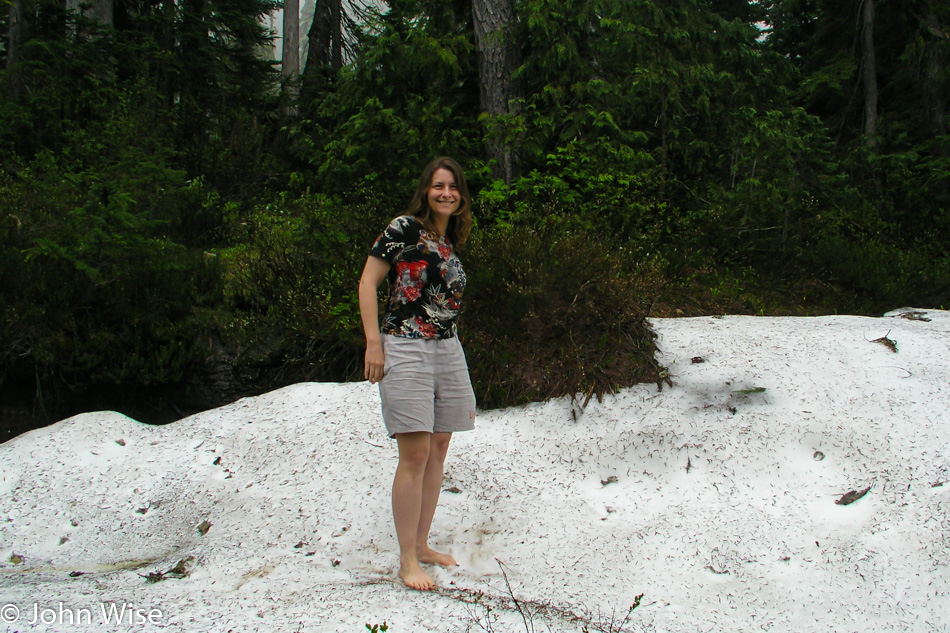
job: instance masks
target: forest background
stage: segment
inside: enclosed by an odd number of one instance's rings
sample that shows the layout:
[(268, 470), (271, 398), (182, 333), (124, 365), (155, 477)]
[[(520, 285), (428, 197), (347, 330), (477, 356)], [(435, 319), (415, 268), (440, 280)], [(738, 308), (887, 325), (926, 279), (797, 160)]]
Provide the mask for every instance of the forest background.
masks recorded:
[[(347, 0), (317, 0), (304, 54), (275, 63), (266, 19), (283, 5), (267, 0), (12, 0), (3, 15), (0, 54), (0, 395), (2, 439), (81, 411), (111, 409), (156, 424), (301, 380), (359, 380), (364, 352), (355, 288), (368, 248), (387, 222), (405, 208), (423, 165), (439, 154), (461, 161), (473, 192), (476, 227), (462, 253), (469, 279), (461, 328), (480, 406), (491, 409), (568, 393), (584, 401), (627, 384), (664, 380), (644, 318), (709, 314), (878, 314), (898, 306), (945, 307), (950, 300), (950, 154), (947, 107), (950, 90), (950, 4), (940, 0), (396, 0), (373, 7)], [(287, 0), (285, 16), (299, 14), (297, 0)], [(300, 26), (284, 23), (290, 46)]]

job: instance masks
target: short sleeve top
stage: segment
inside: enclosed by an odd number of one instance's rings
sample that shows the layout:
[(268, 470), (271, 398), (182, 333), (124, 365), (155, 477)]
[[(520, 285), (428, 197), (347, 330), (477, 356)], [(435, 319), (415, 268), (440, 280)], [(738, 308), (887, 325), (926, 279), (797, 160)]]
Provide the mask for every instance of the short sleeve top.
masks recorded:
[(384, 260), (392, 266), (388, 274), (389, 298), (381, 329), (383, 333), (406, 338), (444, 339), (456, 336), (456, 324), (466, 280), (462, 265), (448, 237), (432, 237), (417, 219), (411, 216), (399, 216), (393, 220), (376, 240), (369, 254)]

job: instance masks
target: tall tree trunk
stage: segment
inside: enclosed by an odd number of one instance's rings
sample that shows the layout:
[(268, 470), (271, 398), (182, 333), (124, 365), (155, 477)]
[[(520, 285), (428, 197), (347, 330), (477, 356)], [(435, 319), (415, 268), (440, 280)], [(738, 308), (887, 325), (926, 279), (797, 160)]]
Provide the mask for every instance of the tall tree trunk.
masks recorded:
[(281, 55), (281, 74), (284, 84), (284, 93), (281, 100), (281, 110), (284, 115), (294, 114), (297, 94), (297, 80), (300, 73), (299, 18), (299, 0), (284, 0), (282, 27), (283, 33)]
[(342, 12), (341, 0), (317, 0), (312, 23), (307, 37), (308, 41), (308, 54), (304, 71), (305, 75), (322, 68), (331, 68), (337, 71), (342, 65), (342, 53), (336, 49), (340, 47), (341, 41), (340, 37)]
[(284, 80), (293, 81), (299, 76), (300, 67), (299, 40), (299, 0), (284, 0), (282, 29), (283, 28), (281, 65), (281, 75)]
[(335, 72), (340, 70), (343, 65), (343, 42), (342, 38), (343, 28), (343, 19), (342, 4), (340, 0), (335, 0), (332, 5), (331, 12), (330, 55), (330, 67)]
[(66, 8), (72, 11), (79, 11), (81, 10), (83, 17), (94, 20), (102, 25), (109, 26), (114, 26), (114, 7), (113, 0), (67, 0), (66, 4)]
[(930, 40), (925, 46), (922, 76), (928, 117), (936, 135), (947, 135), (946, 111), (949, 85), (946, 68), (950, 51), (950, 35), (940, 23), (935, 6), (930, 2), (926, 16), (919, 19), (925, 32), (924, 38)]
[[(21, 61), (21, 45), (25, 40), (29, 31), (29, 9), (27, 4), (30, 0), (11, 0), (9, 6), (9, 23), (6, 66), (9, 72), (7, 82), (7, 91), (6, 97), (13, 103), (19, 103), (25, 92), (24, 79), (22, 75), (15, 67), (17, 63)], [(18, 150), (24, 149), (18, 146)]]
[(307, 58), (302, 78), (305, 99), (311, 97), (325, 89), (330, 76), (342, 67), (342, 7), (341, 0), (316, 0), (313, 19), (307, 38), (308, 42)]
[(7, 53), (6, 66), (9, 69), (19, 61), (19, 49), (25, 30), (24, 26), (26, 17), (24, 4), (26, 0), (10, 0), (9, 5), (9, 19)]
[(862, 62), (862, 77), (864, 89), (864, 101), (865, 135), (868, 146), (876, 149), (878, 138), (878, 86), (876, 76), (876, 64), (874, 42), (874, 0), (863, 0), (861, 6)]
[(304, 32), (308, 33), (314, 18), (315, 4), (315, 0), (302, 0), (302, 2), (299, 19), (298, 32), (298, 39), (301, 45), (301, 61), (307, 59), (309, 51), (308, 39)]
[[(523, 96), (523, 90), (513, 75), (520, 65), (520, 51), (509, 32), (515, 21), (512, 0), (472, 0), (472, 9), (477, 51), (481, 109), (492, 118), (512, 112), (512, 101)], [(498, 140), (489, 139), (486, 148), (489, 160), (494, 161), (493, 170), (495, 177), (503, 178), (509, 185), (518, 173), (517, 147)]]
[(109, 26), (114, 26), (114, 7), (113, 0), (95, 0), (92, 4), (92, 16), (101, 24)]

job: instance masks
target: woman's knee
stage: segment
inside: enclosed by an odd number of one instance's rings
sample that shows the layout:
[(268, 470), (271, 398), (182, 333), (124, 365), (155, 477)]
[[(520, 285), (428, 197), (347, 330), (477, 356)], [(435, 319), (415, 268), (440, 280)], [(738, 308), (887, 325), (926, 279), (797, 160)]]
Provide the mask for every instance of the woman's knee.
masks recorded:
[(440, 461), (444, 461), (448, 450), (452, 433), (433, 433), (430, 439), (430, 449), (429, 451), (430, 457), (437, 459)]
[(397, 434), (397, 440), (399, 448), (399, 466), (420, 471), (425, 469), (431, 451), (429, 437), (429, 433), (413, 433), (409, 434)]

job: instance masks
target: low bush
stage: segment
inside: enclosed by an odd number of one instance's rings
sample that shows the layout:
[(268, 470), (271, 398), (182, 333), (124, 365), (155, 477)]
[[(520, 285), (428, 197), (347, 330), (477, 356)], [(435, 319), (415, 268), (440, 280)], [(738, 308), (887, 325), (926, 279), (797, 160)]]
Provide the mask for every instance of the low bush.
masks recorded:
[(639, 382), (659, 380), (659, 368), (654, 359), (653, 334), (644, 320), (659, 282), (655, 269), (634, 259), (629, 251), (582, 231), (567, 233), (550, 228), (540, 232), (524, 227), (501, 225), (474, 233), (465, 260), (469, 278), (465, 312), (460, 325), (479, 406), (486, 408), (509, 406), (566, 395), (586, 394), (586, 398)]

